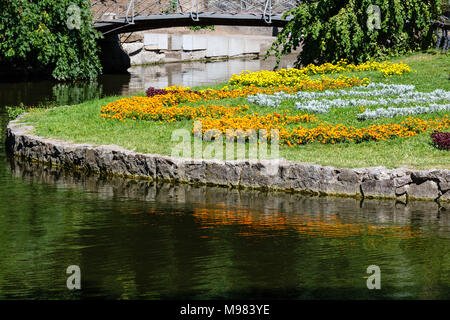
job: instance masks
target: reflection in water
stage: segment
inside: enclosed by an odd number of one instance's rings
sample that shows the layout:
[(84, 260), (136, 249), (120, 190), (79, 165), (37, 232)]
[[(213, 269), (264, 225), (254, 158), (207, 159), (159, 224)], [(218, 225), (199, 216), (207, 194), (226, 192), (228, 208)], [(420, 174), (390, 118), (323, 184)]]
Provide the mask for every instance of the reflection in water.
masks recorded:
[[(51, 104), (60, 105), (75, 104), (105, 96), (118, 95), (127, 95), (145, 91), (150, 86), (161, 88), (174, 85), (193, 86), (209, 85), (226, 82), (231, 76), (244, 70), (255, 71), (263, 69), (272, 69), (275, 64), (274, 58), (270, 56), (267, 60), (253, 59), (240, 59), (212, 62), (171, 63), (158, 65), (138, 66), (130, 68), (128, 75), (119, 74), (115, 75), (103, 75), (93, 82), (60, 83), (47, 80), (43, 81), (9, 82), (0, 81), (0, 107), (18, 105), (22, 103), (27, 106), (33, 106)], [(280, 67), (291, 66), (295, 60), (295, 55), (283, 57)]]
[[(4, 149), (6, 118), (4, 108), (0, 108), (1, 133), (0, 138), (0, 298), (144, 298), (148, 299), (179, 298), (199, 299), (214, 298), (357, 299), (390, 298), (450, 299), (450, 211), (441, 209), (435, 202), (397, 203), (390, 201), (359, 201), (352, 199), (326, 198), (309, 198), (294, 194), (254, 192), (220, 188), (165, 184), (85, 175), (6, 158)], [(208, 63), (172, 64), (132, 68), (129, 75), (102, 76), (95, 83), (58, 84), (53, 82), (0, 83), (0, 106), (17, 104), (34, 105), (46, 102), (69, 104), (106, 95), (122, 95), (142, 91), (149, 86), (162, 87), (172, 85), (197, 86), (226, 81), (232, 74), (246, 70), (270, 69), (274, 63), (255, 60), (233, 60), (224, 62)], [(82, 291), (72, 292), (66, 289), (66, 268), (70, 265), (80, 265), (82, 274)], [(368, 290), (366, 286), (366, 268), (374, 264), (381, 268), (382, 290)]]
[[(65, 290), (65, 266), (79, 263), (83, 273), (83, 290), (75, 297), (144, 298), (283, 298), (307, 299), (316, 298), (351, 298), (355, 299), (386, 298), (449, 298), (450, 276), (449, 246), (450, 217), (433, 202), (419, 202), (406, 205), (388, 201), (359, 201), (352, 199), (304, 197), (300, 195), (267, 193), (208, 187), (198, 187), (83, 175), (45, 166), (20, 162), (13, 159), (10, 164), (13, 177), (2, 175), (2, 182), (7, 184), (10, 196), (9, 205), (2, 204), (0, 258), (0, 297), (71, 297)], [(366, 287), (366, 267), (373, 263), (381, 267), (383, 291), (369, 291)]]
[[(206, 63), (204, 62), (178, 63), (149, 66), (138, 66), (130, 68), (131, 80), (128, 88), (129, 92), (138, 92), (151, 86), (159, 88), (175, 85), (179, 85), (191, 87), (198, 86), (203, 86), (226, 82), (234, 74), (238, 74), (246, 70), (250, 71), (267, 70), (271, 70), (275, 64), (275, 59), (270, 56), (267, 60), (255, 59), (236, 59), (224, 61), (218, 61)], [(292, 66), (295, 60), (295, 55), (291, 55), (283, 58), (280, 63), (280, 67)]]
[(52, 104), (57, 105), (77, 104), (87, 100), (98, 98), (103, 96), (119, 94), (130, 81), (130, 75), (106, 75), (99, 77), (98, 82), (88, 82), (62, 83), (50, 80), (38, 81), (16, 82), (0, 82), (0, 107), (5, 106), (15, 106), (21, 103), (26, 106), (36, 106)]

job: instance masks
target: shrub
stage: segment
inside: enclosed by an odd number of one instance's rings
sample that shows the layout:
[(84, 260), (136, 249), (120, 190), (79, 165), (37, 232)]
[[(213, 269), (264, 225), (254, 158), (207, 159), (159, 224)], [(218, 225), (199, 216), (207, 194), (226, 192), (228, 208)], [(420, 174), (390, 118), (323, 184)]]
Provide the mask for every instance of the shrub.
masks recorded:
[(185, 88), (173, 86), (174, 87), (169, 87), (165, 89), (158, 89), (153, 87), (149, 87), (146, 91), (146, 96), (148, 97), (152, 97), (156, 95), (165, 95), (169, 93), (184, 93), (191, 94), (191, 93), (195, 94), (199, 94), (199, 92), (197, 91), (190, 90), (189, 88)]
[(450, 150), (450, 132), (440, 132), (436, 130), (431, 134), (432, 141), (434, 146), (435, 146), (439, 149), (444, 150)]
[(158, 89), (153, 87), (149, 87), (146, 91), (146, 96), (148, 97), (152, 97), (156, 95), (164, 95), (169, 93), (170, 92), (164, 89)]
[(22, 105), (10, 107), (11, 106), (6, 106), (6, 111), (9, 119), (12, 120), (16, 119), (19, 115), (26, 112), (26, 109), (24, 105), (22, 103)]
[(90, 8), (91, 4), (89, 0), (60, 0), (56, 1), (44, 0), (35, 1), (25, 0), (1, 0), (0, 5), (0, 61), (6, 66), (16, 65), (21, 69), (39, 71), (50, 71), (53, 77), (58, 80), (93, 79), (102, 71), (98, 55), (99, 50), (97, 40), (101, 37), (101, 33), (93, 29)]
[(210, 30), (214, 31), (215, 30), (215, 26), (213, 25), (209, 25), (205, 26), (189, 26), (188, 28), (193, 31), (204, 30)]
[[(281, 55), (288, 54), (302, 45), (302, 50), (298, 57), (297, 65), (305, 65), (311, 63), (336, 62), (343, 58), (349, 59), (350, 62), (357, 63), (385, 56), (404, 54), (415, 50), (429, 48), (433, 42), (433, 30), (430, 25), (431, 21), (438, 18), (441, 13), (441, 0), (410, 0), (406, 1), (398, 0), (329, 0), (301, 2), (298, 7), (287, 12), (286, 15), (292, 15), (293, 19), (285, 26), (267, 54), (276, 53), (279, 61)], [(371, 10), (373, 4), (380, 8), (380, 20), (376, 19), (376, 27), (372, 28), (373, 17), (379, 15)]]
[(22, 103), (18, 104), (20, 105), (14, 106), (7, 106), (5, 107), (7, 115), (9, 120), (13, 120), (17, 118), (18, 116), (31, 110), (37, 108), (33, 106), (26, 106)]

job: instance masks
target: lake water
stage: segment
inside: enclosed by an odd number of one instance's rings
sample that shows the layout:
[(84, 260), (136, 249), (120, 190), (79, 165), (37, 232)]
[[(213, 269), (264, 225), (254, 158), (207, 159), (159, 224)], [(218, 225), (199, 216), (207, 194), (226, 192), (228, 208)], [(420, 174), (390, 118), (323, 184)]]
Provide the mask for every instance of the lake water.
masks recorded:
[[(450, 299), (450, 214), (434, 202), (398, 203), (394, 201), (364, 201), (326, 197), (310, 198), (292, 194), (230, 190), (222, 188), (177, 185), (83, 175), (45, 166), (19, 161), (7, 155), (4, 148), (5, 130), (7, 122), (4, 105), (36, 105), (52, 101), (62, 105), (104, 95), (134, 93), (150, 86), (161, 87), (174, 84), (192, 86), (222, 82), (244, 69), (254, 70), (270, 67), (270, 62), (260, 64), (259, 60), (233, 60), (227, 62), (182, 64), (133, 68), (129, 76), (104, 76), (97, 83), (72, 85), (57, 84), (49, 81), (12, 83), (0, 83), (0, 117), (2, 134), (0, 144), (0, 299), (71, 299), (104, 297), (112, 299), (214, 299), (231, 298), (326, 299)], [(68, 291), (66, 268), (77, 264), (81, 270), (81, 291)], [(379, 266), (381, 273), (381, 290), (369, 290), (366, 285), (369, 265)]]

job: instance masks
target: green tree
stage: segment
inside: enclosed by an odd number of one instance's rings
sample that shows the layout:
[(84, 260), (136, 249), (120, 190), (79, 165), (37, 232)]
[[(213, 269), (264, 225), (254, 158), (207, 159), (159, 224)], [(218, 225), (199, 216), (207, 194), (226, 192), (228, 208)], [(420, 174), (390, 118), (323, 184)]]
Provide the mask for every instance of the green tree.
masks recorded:
[[(335, 62), (344, 58), (351, 62), (358, 63), (371, 59), (403, 54), (417, 50), (429, 48), (433, 39), (433, 31), (430, 24), (431, 20), (437, 19), (441, 11), (441, 0), (318, 0), (301, 2), (298, 7), (287, 12), (286, 15), (292, 15), (293, 19), (284, 27), (273, 44), (268, 53), (276, 53), (279, 62), (282, 55), (288, 54), (302, 45), (302, 50), (298, 57), (297, 65), (303, 65), (311, 63)], [(379, 7), (374, 9), (373, 5)], [(371, 26), (367, 25), (369, 20)]]
[(0, 0), (0, 61), (10, 64), (14, 63), (22, 67), (40, 70), (50, 70), (54, 78), (58, 80), (66, 80), (89, 79), (95, 78), (101, 71), (101, 66), (98, 54), (99, 50), (97, 40), (101, 37), (100, 33), (93, 29), (89, 0), (39, 0), (35, 1), (27, 0)]

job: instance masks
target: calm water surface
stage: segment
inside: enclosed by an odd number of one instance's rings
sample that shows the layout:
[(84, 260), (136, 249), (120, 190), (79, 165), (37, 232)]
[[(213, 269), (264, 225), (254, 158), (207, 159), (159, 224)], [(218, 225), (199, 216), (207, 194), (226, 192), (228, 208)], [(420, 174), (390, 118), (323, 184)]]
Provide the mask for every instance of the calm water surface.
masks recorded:
[[(450, 299), (450, 213), (432, 202), (419, 202), (406, 205), (389, 201), (357, 201), (352, 199), (310, 198), (294, 195), (231, 190), (221, 188), (174, 185), (82, 175), (44, 166), (22, 162), (7, 156), (4, 149), (4, 134), (7, 121), (3, 106), (15, 104), (37, 105), (46, 101), (55, 101), (59, 104), (73, 103), (98, 96), (142, 91), (146, 86), (193, 85), (217, 83), (244, 69), (256, 70), (264, 67), (258, 60), (210, 64), (169, 65), (133, 69), (130, 76), (105, 76), (97, 83), (73, 86), (44, 82), (0, 83), (0, 117), (2, 134), (0, 144), (0, 299), (90, 298), (105, 297), (113, 299), (145, 298), (152, 299), (187, 298), (191, 299), (234, 298), (338, 299)], [(66, 288), (66, 267), (79, 264), (82, 275), (82, 290), (73, 293)], [(368, 290), (366, 286), (368, 265), (378, 265), (381, 270), (381, 290)]]

